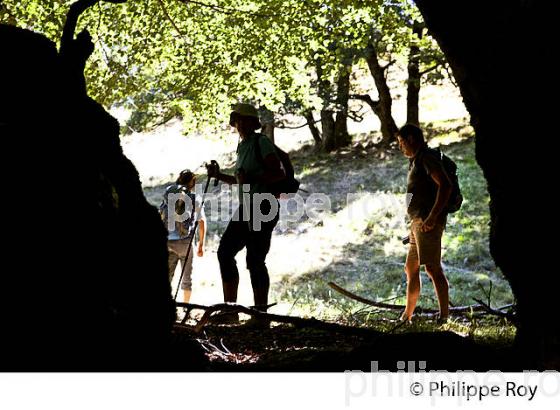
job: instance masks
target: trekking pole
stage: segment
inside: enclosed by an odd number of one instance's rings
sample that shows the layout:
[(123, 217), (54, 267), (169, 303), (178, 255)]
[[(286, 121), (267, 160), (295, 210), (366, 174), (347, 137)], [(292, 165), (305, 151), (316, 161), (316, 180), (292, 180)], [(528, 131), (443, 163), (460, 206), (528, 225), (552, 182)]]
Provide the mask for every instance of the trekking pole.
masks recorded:
[[(198, 227), (199, 221), (196, 217), (193, 233), (191, 237), (187, 248), (187, 252), (184, 260), (182, 260), (182, 264), (181, 273), (177, 287), (174, 297), (174, 301), (176, 301), (179, 291), (182, 279), (184, 275), (187, 261), (192, 248), (192, 243), (196, 234), (196, 231)], [(211, 177), (207, 177), (207, 179), (202, 197), (201, 205), (200, 207), (202, 211), (204, 205), (205, 197), (207, 193), (209, 186)], [(215, 179), (215, 184), (216, 186), (219, 180)], [(193, 202), (193, 208), (195, 205)]]

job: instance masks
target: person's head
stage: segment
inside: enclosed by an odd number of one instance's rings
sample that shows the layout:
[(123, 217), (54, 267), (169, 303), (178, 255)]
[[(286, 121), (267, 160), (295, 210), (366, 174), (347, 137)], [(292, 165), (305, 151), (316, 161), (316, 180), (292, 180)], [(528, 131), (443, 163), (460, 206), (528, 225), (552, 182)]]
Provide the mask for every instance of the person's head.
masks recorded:
[(258, 129), (260, 129), (262, 126), (259, 120), (258, 110), (251, 104), (238, 103), (234, 105), (233, 109), (230, 115), (229, 125), (235, 128), (239, 133), (243, 137), (250, 134)]
[(186, 170), (181, 171), (176, 181), (177, 184), (185, 186), (190, 190), (193, 188), (196, 182), (196, 177), (193, 172), (188, 169), (184, 169)]
[(400, 128), (396, 135), (398, 140), (400, 150), (402, 151), (405, 156), (409, 158), (413, 158), (421, 148), (425, 145), (425, 141), (423, 133), (421, 129), (417, 126), (413, 124), (407, 124)]

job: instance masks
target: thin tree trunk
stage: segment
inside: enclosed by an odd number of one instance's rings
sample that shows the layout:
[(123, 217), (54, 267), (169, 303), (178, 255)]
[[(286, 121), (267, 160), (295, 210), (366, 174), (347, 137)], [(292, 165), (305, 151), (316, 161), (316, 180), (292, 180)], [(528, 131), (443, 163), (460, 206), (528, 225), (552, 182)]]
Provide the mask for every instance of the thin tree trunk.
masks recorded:
[(333, 116), (334, 114), (332, 110), (324, 109), (320, 111), (321, 113), (322, 136), (323, 150), (327, 152), (333, 151), (336, 147), (335, 128), (335, 121)]
[(322, 101), (323, 106), (320, 113), (322, 137), (322, 149), (328, 153), (336, 148), (335, 129), (334, 111), (331, 107), (332, 103), (332, 97), (333, 87), (329, 80), (325, 79), (323, 76), (323, 72), (320, 59), (316, 59), (317, 82), (318, 94)]
[[(419, 125), (419, 95), (421, 86), (420, 59), (420, 49), (416, 39), (413, 39), (410, 46), (408, 63), (407, 94), (407, 123)], [(414, 22), (413, 29), (413, 33), (421, 40), (423, 33), (423, 26), (418, 22)]]
[(379, 96), (379, 110), (375, 113), (378, 115), (381, 125), (382, 140), (379, 144), (383, 147), (388, 147), (390, 143), (394, 141), (396, 130), (397, 132), (397, 127), (392, 115), (392, 97), (387, 83), (384, 69), (379, 63), (377, 52), (373, 44), (369, 44), (366, 50), (366, 60), (371, 74), (374, 80)]
[(321, 146), (322, 144), (322, 139), (321, 134), (319, 130), (315, 124), (315, 119), (312, 110), (306, 110), (303, 114), (315, 142), (315, 147), (317, 148)]
[(351, 66), (343, 66), (340, 70), (337, 82), (337, 104), (338, 108), (334, 128), (336, 148), (347, 146), (351, 141), (347, 126), (348, 112), (348, 104), (350, 89), (350, 82)]
[(261, 132), (274, 142), (274, 136), (275, 122), (274, 113), (266, 108), (266, 106), (262, 106), (260, 109), (260, 117), (262, 125)]

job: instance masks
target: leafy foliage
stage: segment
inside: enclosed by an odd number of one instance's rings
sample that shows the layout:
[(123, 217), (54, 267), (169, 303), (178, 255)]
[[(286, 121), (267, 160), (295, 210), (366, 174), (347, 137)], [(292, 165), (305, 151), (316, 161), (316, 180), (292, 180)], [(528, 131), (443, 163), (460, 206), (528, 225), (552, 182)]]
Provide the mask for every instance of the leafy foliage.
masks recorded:
[[(276, 111), (298, 112), (306, 108), (317, 109), (332, 103), (335, 80), (342, 67), (351, 67), (369, 42), (376, 41), (383, 52), (404, 56), (412, 34), (407, 22), (420, 16), (409, 1), (307, 0), (204, 0), (130, 0), (123, 4), (99, 3), (87, 11), (80, 20), (79, 29), (88, 28), (97, 47), (86, 69), (90, 95), (107, 107), (119, 104), (137, 113), (132, 119), (133, 128), (146, 128), (179, 113), (185, 118), (186, 131), (223, 124), (231, 104), (237, 100), (250, 101)], [(54, 41), (60, 38), (68, 7), (74, 1), (62, 0), (4, 0), (0, 15), (0, 21), (41, 32)], [(320, 96), (316, 84), (322, 80), (331, 85), (326, 96)]]

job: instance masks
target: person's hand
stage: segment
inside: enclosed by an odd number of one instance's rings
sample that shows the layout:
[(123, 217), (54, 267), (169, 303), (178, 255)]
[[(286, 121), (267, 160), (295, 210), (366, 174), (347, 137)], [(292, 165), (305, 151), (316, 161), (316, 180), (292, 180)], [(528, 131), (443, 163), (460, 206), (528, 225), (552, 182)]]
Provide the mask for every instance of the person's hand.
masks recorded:
[(421, 232), (429, 232), (434, 229), (434, 228), (436, 224), (436, 218), (429, 216), (423, 223), (420, 228)]
[(197, 256), (199, 257), (203, 257), (204, 253), (203, 245), (201, 244), (198, 245)]
[(206, 166), (207, 170), (207, 174), (209, 178), (218, 178), (220, 172), (220, 168), (218, 163), (214, 160), (213, 160), (208, 164)]

